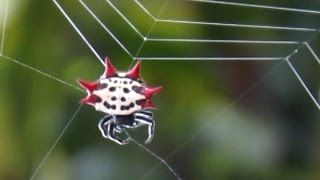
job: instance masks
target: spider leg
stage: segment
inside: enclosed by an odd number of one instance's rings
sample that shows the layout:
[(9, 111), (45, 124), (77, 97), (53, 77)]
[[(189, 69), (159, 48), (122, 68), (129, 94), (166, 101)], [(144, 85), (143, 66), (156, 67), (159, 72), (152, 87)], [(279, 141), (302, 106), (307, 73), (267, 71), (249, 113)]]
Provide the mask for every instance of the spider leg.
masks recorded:
[(101, 132), (103, 137), (111, 140), (121, 145), (127, 144), (128, 143), (130, 139), (129, 138), (125, 140), (120, 139), (120, 138), (115, 135), (115, 131), (117, 132), (121, 132), (122, 129), (119, 129), (112, 121), (114, 117), (110, 115), (108, 115), (101, 119), (98, 125), (99, 129)]
[(123, 140), (116, 136), (114, 132), (116, 128), (116, 125), (112, 122), (108, 124), (108, 135), (109, 139), (119, 144), (120, 145), (124, 145), (128, 143), (130, 139), (131, 138), (128, 138), (124, 140)]
[(152, 139), (154, 134), (155, 122), (153, 119), (153, 115), (152, 112), (143, 110), (144, 111), (138, 111), (138, 112), (134, 114), (135, 118), (136, 119), (134, 119), (137, 123), (136, 127), (138, 127), (145, 124), (148, 125), (148, 137), (146, 141), (145, 142), (146, 144), (151, 142)]
[(109, 138), (109, 137), (108, 134), (109, 136), (108, 130), (107, 128), (112, 121), (113, 117), (114, 116), (108, 115), (106, 115), (106, 116), (102, 118), (99, 122), (98, 127), (101, 133), (104, 138)]
[(117, 133), (121, 133), (123, 129), (122, 126), (118, 125), (116, 125), (114, 129)]

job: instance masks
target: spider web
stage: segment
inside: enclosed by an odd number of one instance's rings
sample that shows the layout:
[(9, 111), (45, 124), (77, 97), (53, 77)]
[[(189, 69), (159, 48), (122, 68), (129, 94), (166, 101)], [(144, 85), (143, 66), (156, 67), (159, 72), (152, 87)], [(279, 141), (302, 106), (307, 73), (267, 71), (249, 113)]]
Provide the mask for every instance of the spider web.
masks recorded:
[[(315, 4), (310, 3), (310, 7), (304, 9), (284, 6), (278, 4), (272, 5), (265, 5), (247, 2), (241, 3), (225, 1), (167, 1), (160, 1), (156, 3), (151, 3), (147, 1), (126, 1), (132, 9), (127, 9), (126, 4), (115, 1), (84, 1), (78, 0), (70, 4), (60, 1), (54, 2), (65, 18), (72, 26), (99, 61), (103, 64), (103, 60), (99, 54), (106, 54), (104, 49), (99, 49), (98, 41), (89, 41), (95, 38), (90, 34), (85, 34), (87, 28), (82, 22), (94, 22), (94, 28), (100, 27), (108, 34), (122, 51), (117, 53), (123, 53), (133, 60), (137, 59), (148, 60), (200, 60), (223, 61), (253, 61), (261, 63), (272, 62), (273, 66), (265, 73), (242, 91), (239, 96), (218, 111), (214, 119), (220, 119), (228, 113), (238, 103), (264, 81), (272, 76), (284, 65), (292, 71), (291, 76), (295, 77), (317, 110), (320, 110), (318, 98), (319, 88), (319, 80), (310, 80), (310, 76), (303, 68), (305, 64), (313, 64), (314, 74), (319, 75), (319, 67), (320, 61), (317, 55), (316, 46), (319, 30), (316, 21), (320, 14), (319, 10), (309, 10), (316, 8)], [(8, 60), (40, 74), (46, 78), (49, 78), (77, 90), (81, 90), (76, 86), (52, 75), (45, 73), (45, 65), (35, 68), (34, 65), (29, 65), (6, 54), (5, 48), (8, 31), (6, 32), (8, 21), (8, 10), (12, 4), (7, 0), (4, 6), (2, 35), (1, 39), (0, 58)], [(238, 9), (251, 15), (257, 13), (272, 13), (279, 14), (279, 17), (293, 17), (293, 24), (295, 25), (297, 18), (302, 16), (309, 20), (298, 27), (287, 24), (273, 24), (260, 18), (254, 19), (235, 16), (226, 16), (224, 12), (231, 12)], [(186, 134), (182, 144), (177, 144), (165, 159), (166, 161), (191, 144), (206, 129), (205, 125)], [(189, 16), (176, 13), (174, 9), (178, 7), (189, 8), (195, 6), (206, 10), (211, 13), (215, 11), (214, 16)], [(38, 172), (66, 131), (70, 124), (78, 116), (81, 106), (79, 106), (64, 127), (47, 154), (43, 159), (33, 175)], [(117, 19), (117, 23), (124, 23), (121, 27), (127, 30), (123, 32), (105, 18), (106, 9), (108, 13), (112, 13), (111, 17)], [(138, 25), (137, 20), (131, 17), (130, 11), (137, 13), (145, 19), (144, 24), (145, 28)], [(83, 8), (82, 12), (86, 12), (88, 16), (82, 19), (71, 13), (73, 8)], [(145, 170), (142, 179), (146, 178), (159, 168), (161, 164), (157, 164), (149, 170)], [(254, 53), (238, 51), (245, 47), (257, 49)], [(216, 33), (202, 35), (202, 29), (211, 30)], [(210, 126), (210, 121), (201, 122)], [(182, 33), (181, 29), (191, 32)], [(173, 47), (178, 51), (170, 51)], [(161, 51), (155, 51), (151, 49), (161, 49)], [(277, 35), (270, 38), (272, 33)], [(102, 3), (106, 5), (101, 8)], [(229, 33), (220, 33), (225, 31)]]

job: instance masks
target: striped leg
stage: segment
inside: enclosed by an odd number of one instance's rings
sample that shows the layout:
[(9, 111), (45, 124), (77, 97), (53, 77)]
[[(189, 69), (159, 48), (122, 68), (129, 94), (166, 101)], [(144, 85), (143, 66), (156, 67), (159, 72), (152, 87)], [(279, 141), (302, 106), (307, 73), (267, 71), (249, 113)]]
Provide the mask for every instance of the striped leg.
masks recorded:
[(123, 140), (116, 136), (115, 133), (115, 129), (116, 125), (112, 122), (108, 125), (108, 135), (109, 139), (119, 144), (119, 145), (123, 145), (127, 144), (130, 140), (130, 138)]
[(128, 143), (130, 139), (123, 140), (118, 137), (115, 135), (115, 131), (119, 131), (117, 130), (115, 125), (112, 121), (114, 117), (110, 115), (108, 115), (106, 116), (100, 120), (98, 127), (101, 132), (103, 137), (111, 140), (121, 145), (127, 144)]
[(109, 115), (106, 115), (106, 116), (102, 118), (99, 122), (98, 127), (103, 137), (108, 139), (109, 137), (108, 127), (111, 122), (112, 122), (113, 116)]
[(145, 124), (148, 125), (148, 137), (145, 143), (150, 143), (152, 139), (154, 134), (155, 124), (154, 120), (153, 119), (153, 113), (149, 111), (143, 110), (141, 111), (139, 111), (134, 114), (134, 119), (137, 124), (136, 127), (138, 127)]

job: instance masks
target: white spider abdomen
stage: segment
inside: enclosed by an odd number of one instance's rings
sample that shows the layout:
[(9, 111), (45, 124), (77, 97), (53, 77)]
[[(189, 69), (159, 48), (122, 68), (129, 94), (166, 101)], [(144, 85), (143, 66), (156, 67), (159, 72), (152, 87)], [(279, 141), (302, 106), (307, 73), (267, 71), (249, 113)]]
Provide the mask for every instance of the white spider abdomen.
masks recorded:
[(109, 78), (100, 80), (100, 84), (104, 84), (104, 88), (93, 91), (93, 94), (97, 96), (102, 100), (96, 103), (95, 104), (96, 109), (105, 113), (115, 115), (128, 115), (134, 113), (134, 112), (142, 109), (142, 105), (139, 105), (139, 101), (146, 99), (145, 96), (135, 91), (133, 87), (142, 87), (141, 83), (124, 77), (113, 77)]

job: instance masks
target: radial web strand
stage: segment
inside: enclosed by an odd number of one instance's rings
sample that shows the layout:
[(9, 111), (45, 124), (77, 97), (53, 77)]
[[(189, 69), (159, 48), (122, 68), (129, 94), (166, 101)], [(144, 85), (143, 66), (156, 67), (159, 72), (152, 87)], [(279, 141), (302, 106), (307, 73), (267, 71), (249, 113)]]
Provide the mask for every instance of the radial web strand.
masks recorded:
[(67, 123), (62, 130), (59, 135), (54, 142), (45, 155), (30, 178), (30, 180), (33, 180), (36, 176), (39, 171), (45, 163), (61, 139), (71, 124), (76, 117), (80, 110), (82, 106), (83, 105), (79, 105), (79, 106), (76, 110), (72, 116), (67, 122)]
[(6, 0), (5, 10), (3, 23), (2, 36), (0, 47), (0, 56), (2, 56), (3, 52), (4, 43), (5, 39), (5, 34), (7, 21), (8, 11), (9, 4), (9, 0)]

